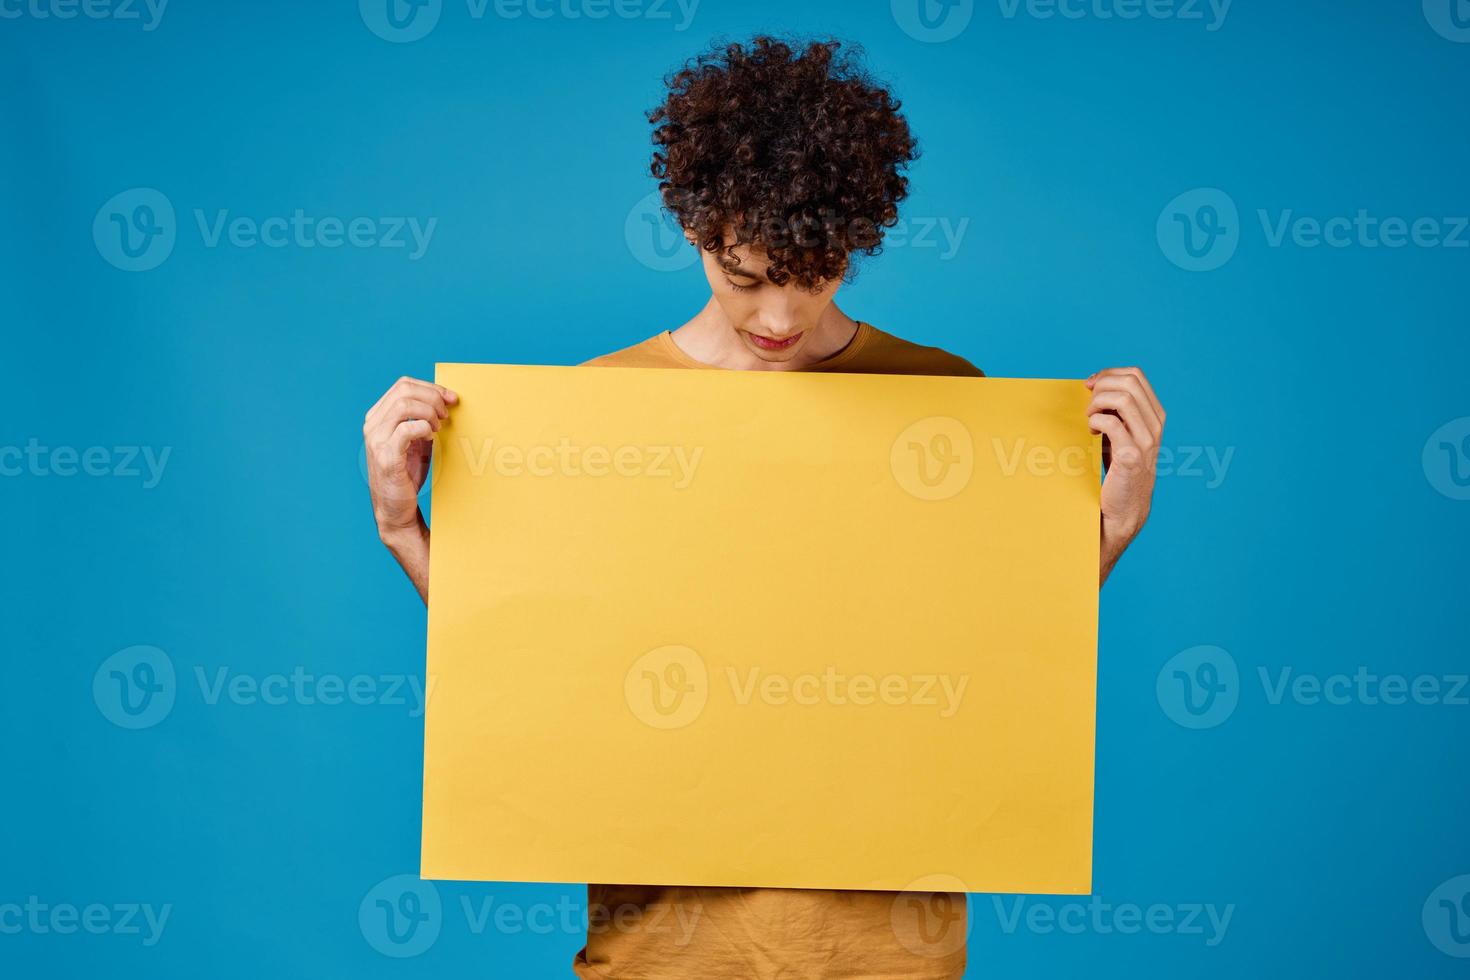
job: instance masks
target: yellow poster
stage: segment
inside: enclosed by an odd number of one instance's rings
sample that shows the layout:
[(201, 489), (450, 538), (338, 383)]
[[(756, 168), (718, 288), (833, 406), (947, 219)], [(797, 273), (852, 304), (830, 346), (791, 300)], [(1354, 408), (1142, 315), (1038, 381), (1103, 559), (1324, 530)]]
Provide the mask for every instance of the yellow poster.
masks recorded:
[(797, 373), (439, 364), (437, 380), (461, 395), (437, 438), (432, 495), (428, 677), (434, 685), (426, 716), (422, 876), (437, 879), (900, 890), (948, 880), (954, 890), (1078, 894), (1090, 892), (1096, 673), (1099, 507), (1098, 447), (1086, 424), (1083, 382)]

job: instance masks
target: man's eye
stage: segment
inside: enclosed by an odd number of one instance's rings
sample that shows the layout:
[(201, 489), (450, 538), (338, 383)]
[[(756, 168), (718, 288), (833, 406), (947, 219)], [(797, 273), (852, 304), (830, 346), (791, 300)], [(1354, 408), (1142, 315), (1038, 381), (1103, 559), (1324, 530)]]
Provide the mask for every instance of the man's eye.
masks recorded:
[(743, 285), (726, 276), (727, 282), (733, 290), (742, 292), (757, 289), (757, 283), (752, 283), (747, 285)]

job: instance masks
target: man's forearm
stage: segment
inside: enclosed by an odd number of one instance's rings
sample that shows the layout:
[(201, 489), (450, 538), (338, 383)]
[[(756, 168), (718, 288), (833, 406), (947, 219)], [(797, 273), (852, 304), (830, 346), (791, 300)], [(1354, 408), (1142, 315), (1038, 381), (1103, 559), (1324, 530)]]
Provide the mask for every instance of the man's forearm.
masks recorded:
[(1109, 548), (1105, 540), (1100, 555), (1100, 568), (1099, 589), (1103, 586), (1122, 553), (1121, 549), (1114, 550)]
[(1099, 588), (1104, 584), (1120, 558), (1135, 538), (1140, 527), (1121, 532), (1115, 531), (1111, 532), (1104, 523), (1100, 543), (1100, 571)]
[(430, 545), (430, 531), (420, 514), (415, 525), (397, 529), (380, 530), (380, 538), (413, 583), (423, 601), (427, 606)]

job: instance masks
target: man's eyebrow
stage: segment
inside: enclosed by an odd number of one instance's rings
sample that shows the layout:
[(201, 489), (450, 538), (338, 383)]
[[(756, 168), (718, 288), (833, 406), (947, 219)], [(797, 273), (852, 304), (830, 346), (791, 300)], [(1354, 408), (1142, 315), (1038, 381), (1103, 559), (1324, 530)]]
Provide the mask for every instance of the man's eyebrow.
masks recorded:
[(727, 275), (758, 280), (760, 280), (764, 277), (758, 273), (747, 270), (737, 264), (736, 266), (726, 266), (724, 270)]

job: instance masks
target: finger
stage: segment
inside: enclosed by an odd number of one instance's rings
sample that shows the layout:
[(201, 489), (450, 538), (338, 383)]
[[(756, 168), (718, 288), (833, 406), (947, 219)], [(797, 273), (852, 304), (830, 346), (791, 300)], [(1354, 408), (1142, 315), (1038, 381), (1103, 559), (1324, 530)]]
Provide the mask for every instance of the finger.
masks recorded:
[(414, 379), (401, 379), (384, 398), (380, 406), (380, 411), (392, 405), (395, 400), (407, 397), (422, 399), (434, 404), (440, 417), (446, 417), (448, 401), (446, 394), (447, 389)]
[(1134, 369), (1136, 373), (1136, 378), (1142, 389), (1158, 416), (1162, 425), (1166, 417), (1166, 413), (1150, 381), (1141, 369)]
[(1142, 370), (1136, 367), (1103, 369), (1087, 379), (1088, 386), (1094, 389), (1100, 379), (1107, 377), (1132, 378), (1137, 381), (1143, 394), (1154, 410), (1162, 424), (1166, 417), (1166, 413), (1151, 384)]
[(384, 409), (382, 417), (386, 425), (392, 426), (409, 419), (420, 419), (429, 422), (434, 431), (438, 431), (447, 415), (447, 408), (441, 404), (436, 404), (427, 399), (414, 396), (404, 396)]
[(410, 421), (423, 421), (431, 437), (444, 424), (432, 406), (414, 399), (401, 399), (380, 410), (377, 419), (365, 425), (365, 440), (370, 447), (383, 447), (389, 443), (400, 425)]
[(444, 386), (405, 376), (399, 379), (378, 399), (365, 415), (365, 421), (372, 421), (375, 414), (381, 414), (382, 409), (391, 403), (395, 398), (410, 394), (451, 405), (459, 401), (457, 393)]
[(1130, 435), (1126, 425), (1118, 416), (1105, 412), (1091, 414), (1088, 419), (1090, 430), (1106, 437), (1112, 465), (1122, 462), (1126, 465), (1142, 461), (1142, 454)]
[(1133, 393), (1140, 405), (1146, 407), (1147, 413), (1157, 424), (1157, 429), (1161, 434), (1164, 423), (1164, 417), (1161, 407), (1157, 405), (1156, 399), (1150, 397), (1146, 382), (1132, 374), (1125, 373), (1101, 376), (1093, 385), (1093, 391), (1115, 389), (1126, 390)]
[(459, 400), (458, 394), (454, 391), (446, 386), (431, 382), (418, 382), (426, 387), (438, 393), (440, 397), (450, 405), (457, 404)]
[(424, 382), (408, 376), (402, 376), (389, 386), (369, 410), (366, 417), (371, 417), (394, 399), (411, 390), (415, 386), (424, 384)]
[(405, 460), (411, 446), (416, 443), (432, 440), (433, 432), (429, 422), (423, 419), (410, 419), (401, 422), (393, 429), (387, 441), (388, 456), (393, 460)]
[[(1162, 434), (1163, 422), (1133, 379), (1105, 378), (1100, 380), (1094, 391), (1092, 404), (1097, 406), (1099, 397), (1106, 396), (1104, 407), (1120, 412), (1128, 423), (1135, 428), (1134, 434), (1142, 441), (1146, 435), (1149, 441), (1157, 443)], [(1128, 411), (1124, 414), (1125, 405)]]
[(1145, 451), (1152, 451), (1157, 444), (1157, 439), (1143, 408), (1138, 403), (1133, 393), (1117, 390), (1107, 390), (1096, 393), (1089, 406), (1088, 413), (1110, 412), (1122, 419), (1135, 443)]

